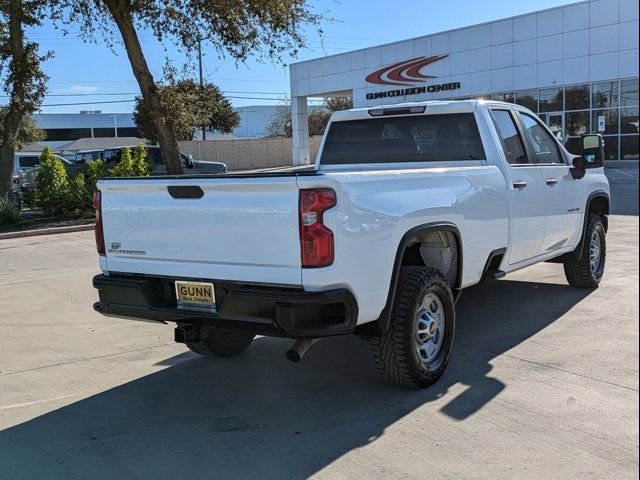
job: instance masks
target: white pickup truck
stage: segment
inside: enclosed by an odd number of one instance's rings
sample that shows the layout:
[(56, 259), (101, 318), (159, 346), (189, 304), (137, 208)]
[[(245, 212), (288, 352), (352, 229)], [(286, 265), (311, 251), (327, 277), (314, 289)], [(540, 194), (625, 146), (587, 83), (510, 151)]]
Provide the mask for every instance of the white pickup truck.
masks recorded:
[(571, 156), (541, 121), (526, 108), (501, 102), (463, 101), (416, 103), (339, 112), (332, 116), (314, 166), (272, 172), (103, 180), (98, 183), (96, 239), (102, 273), (92, 281), (100, 296), (94, 310), (106, 315), (141, 320), (176, 323), (175, 340), (202, 355), (232, 356), (244, 350), (258, 334), (296, 339), (286, 355), (296, 362), (318, 338), (355, 333), (370, 340), (379, 371), (393, 382), (412, 387), (428, 387), (442, 376), (451, 355), (455, 328), (455, 303), (463, 289), (546, 260), (563, 264), (568, 282), (575, 287), (596, 288), (603, 276), (610, 193), (603, 167), (603, 144), (600, 135), (584, 135), (582, 156)]

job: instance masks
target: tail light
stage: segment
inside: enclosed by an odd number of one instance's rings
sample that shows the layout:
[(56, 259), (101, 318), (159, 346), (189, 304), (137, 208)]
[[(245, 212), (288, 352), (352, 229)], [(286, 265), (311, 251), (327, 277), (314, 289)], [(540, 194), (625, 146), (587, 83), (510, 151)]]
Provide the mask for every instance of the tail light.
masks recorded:
[(95, 234), (96, 245), (98, 254), (102, 256), (106, 256), (106, 251), (104, 237), (103, 225), (102, 220), (101, 197), (101, 191), (95, 191), (93, 197), (93, 205), (95, 209), (96, 213)]
[(301, 246), (302, 267), (309, 268), (327, 267), (334, 262), (334, 247), (333, 232), (323, 224), (323, 215), (325, 211), (336, 205), (336, 195), (333, 189), (302, 189), (299, 193), (300, 236)]

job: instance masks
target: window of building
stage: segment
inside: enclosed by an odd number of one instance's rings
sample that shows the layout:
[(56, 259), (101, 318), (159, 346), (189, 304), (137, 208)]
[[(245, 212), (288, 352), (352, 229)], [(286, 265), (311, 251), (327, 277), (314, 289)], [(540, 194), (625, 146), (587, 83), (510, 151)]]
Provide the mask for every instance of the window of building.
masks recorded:
[(565, 144), (566, 149), (571, 153), (575, 155), (580, 155), (582, 152), (582, 141), (581, 137), (572, 137), (568, 138)]
[(524, 164), (529, 163), (525, 151), (522, 140), (518, 131), (511, 113), (506, 110), (493, 110), (492, 113), (495, 125), (499, 136), (500, 136), (507, 161), (510, 164)]
[(519, 105), (526, 107), (534, 112), (538, 111), (538, 90), (525, 90), (523, 91), (517, 91), (515, 94), (515, 102)]
[(604, 136), (605, 160), (616, 160), (620, 159), (618, 147), (618, 142), (620, 137), (616, 136)]
[(118, 130), (118, 137), (139, 137), (141, 138), (142, 136), (139, 131), (136, 127), (118, 127), (117, 132)]
[(565, 110), (584, 110), (590, 108), (590, 87), (588, 83), (583, 85), (578, 85), (567, 87), (565, 89)]
[(632, 108), (624, 108), (620, 109), (620, 133), (624, 135), (625, 134), (632, 134), (637, 136), (639, 132), (639, 107), (634, 107)]
[(91, 128), (69, 128), (67, 129), (45, 129), (45, 141), (70, 141), (77, 140), (83, 138), (91, 138)]
[(637, 134), (632, 136), (620, 136), (620, 157), (622, 160), (629, 159), (639, 159), (639, 138)]
[(592, 85), (592, 108), (603, 108), (616, 107), (619, 103), (618, 99), (619, 95), (619, 90), (618, 81), (614, 81), (610, 82), (606, 82), (596, 83)]
[(534, 118), (526, 114), (520, 115), (524, 128), (525, 134), (533, 147), (536, 163), (543, 164), (561, 164), (565, 163), (560, 155), (557, 143), (544, 127)]
[[(592, 110), (592, 120), (590, 132), (593, 133), (599, 133), (607, 135), (616, 134), (618, 133), (619, 125), (618, 119), (619, 109), (609, 109), (605, 110)], [(601, 127), (603, 121), (605, 129), (602, 131), (599, 130)]]
[(562, 88), (547, 88), (545, 89), (540, 89), (539, 94), (539, 106), (540, 112), (564, 111), (564, 92)]
[(620, 97), (620, 102), (622, 106), (635, 106), (640, 104), (639, 95), (639, 83), (638, 79), (633, 79), (629, 80), (621, 80)]
[(502, 101), (511, 103), (515, 103), (515, 99), (514, 94), (513, 92), (503, 92), (505, 93), (501, 93), (493, 94), (492, 96), (493, 100)]
[(589, 111), (583, 111), (579, 112), (570, 112), (566, 113), (565, 120), (565, 128), (567, 136), (577, 136), (585, 134), (589, 132), (590, 122), (590, 116)]
[(99, 138), (106, 138), (115, 137), (115, 129), (113, 128), (94, 128), (94, 137)]

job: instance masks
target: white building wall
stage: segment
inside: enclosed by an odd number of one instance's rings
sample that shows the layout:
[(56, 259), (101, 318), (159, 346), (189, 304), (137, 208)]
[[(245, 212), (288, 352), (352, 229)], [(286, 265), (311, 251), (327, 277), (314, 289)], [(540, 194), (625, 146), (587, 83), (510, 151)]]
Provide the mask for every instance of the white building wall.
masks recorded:
[[(291, 91), (293, 99), (336, 94), (352, 94), (355, 108), (412, 101), (447, 99), (457, 97), (490, 95), (501, 92), (549, 87), (633, 77), (638, 77), (638, 17), (638, 0), (592, 0), (412, 39), (294, 64), (290, 68)], [(368, 75), (386, 66), (420, 57), (429, 57), (434, 55), (447, 55), (443, 59), (421, 69), (420, 73), (437, 77), (421, 82), (411, 83), (416, 87), (459, 82), (460, 89), (389, 98), (367, 99), (367, 94), (405, 88), (401, 87), (368, 83), (365, 79)], [(294, 137), (294, 148), (301, 148), (306, 140)]]
[(424, 67), (421, 73), (438, 77), (413, 85), (418, 86), (460, 82), (461, 90), (430, 93), (411, 96), (410, 101), (490, 94), (504, 91), (546, 87), (638, 76), (638, 2), (634, 0), (594, 0), (408, 40), (295, 64), (290, 69), (292, 95), (301, 97), (326, 95), (332, 92), (353, 91), (354, 106), (359, 107), (388, 103), (399, 103), (409, 99), (402, 97), (368, 100), (365, 94), (395, 88), (390, 86), (370, 84), (365, 81), (367, 75), (387, 65), (422, 56), (449, 55), (445, 59)]

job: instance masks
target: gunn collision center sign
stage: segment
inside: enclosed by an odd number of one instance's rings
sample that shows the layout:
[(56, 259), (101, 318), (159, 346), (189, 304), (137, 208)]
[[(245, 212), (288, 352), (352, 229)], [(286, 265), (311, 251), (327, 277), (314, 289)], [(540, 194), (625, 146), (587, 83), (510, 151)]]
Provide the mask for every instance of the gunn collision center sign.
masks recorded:
[(372, 73), (365, 78), (368, 83), (382, 85), (388, 85), (408, 88), (401, 88), (390, 90), (367, 93), (366, 100), (372, 100), (386, 98), (399, 97), (450, 90), (455, 90), (460, 89), (460, 83), (456, 82), (425, 86), (414, 86), (415, 83), (424, 83), (426, 80), (436, 78), (435, 76), (422, 74), (420, 70), (424, 67), (448, 57), (448, 55), (438, 55), (429, 57), (421, 56), (413, 59), (390, 65)]

